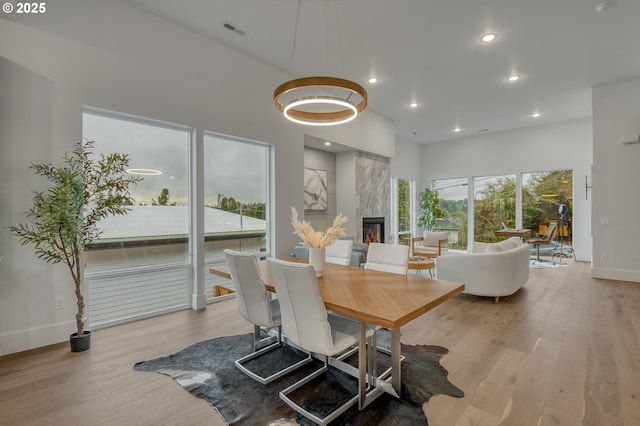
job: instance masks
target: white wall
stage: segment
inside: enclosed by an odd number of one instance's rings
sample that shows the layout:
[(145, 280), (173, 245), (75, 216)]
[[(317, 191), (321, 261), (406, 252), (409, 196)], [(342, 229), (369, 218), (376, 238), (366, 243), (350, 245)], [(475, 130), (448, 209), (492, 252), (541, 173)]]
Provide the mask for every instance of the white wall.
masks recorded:
[(412, 179), (416, 181), (417, 188), (416, 189), (418, 193), (425, 188), (421, 188), (421, 146), (413, 142), (397, 137), (396, 140), (396, 153), (395, 157), (391, 158), (391, 176), (406, 179)]
[(570, 169), (574, 170), (573, 244), (577, 260), (587, 261), (591, 260), (591, 201), (586, 199), (584, 183), (585, 175), (590, 174), (592, 159), (592, 124), (590, 118), (566, 122), (462, 139), (443, 143), (424, 145), (422, 149), (422, 188), (428, 186), (432, 179), (455, 178), (553, 170)]
[[(624, 145), (622, 141), (624, 136), (631, 136), (637, 139), (640, 134), (640, 78), (628, 81), (593, 88), (593, 189), (593, 221), (592, 225), (593, 239), (593, 266), (592, 273), (594, 277), (640, 282), (640, 251), (638, 247), (640, 240), (640, 144)], [(602, 260), (602, 254), (609, 256), (607, 261)], [(609, 225), (602, 224), (605, 219), (609, 219)]]
[[(275, 190), (273, 202), (275, 235), (272, 250), (278, 255), (288, 255), (297, 240), (289, 226), (290, 206), (303, 210), (302, 191), (304, 133), (390, 157), (395, 151), (392, 122), (366, 110), (353, 122), (335, 129), (312, 129), (285, 121), (272, 104), (272, 90), (289, 76), (216, 43), (120, 2), (97, 2), (57, 0), (54, 7), (49, 7), (46, 14), (36, 16), (20, 15), (15, 23), (0, 17), (0, 71), (2, 95), (0, 99), (0, 154), (2, 168), (0, 178), (0, 313), (0, 355), (64, 341), (74, 329), (73, 293), (64, 266), (47, 264), (35, 258), (32, 248), (21, 246), (5, 227), (24, 220), (22, 213), (30, 206), (32, 192), (44, 183), (34, 178), (28, 168), (30, 161), (55, 162), (82, 137), (82, 106), (87, 105), (167, 121), (272, 144), (275, 148), (273, 173)], [(55, 297), (65, 297), (67, 309), (54, 311)]]

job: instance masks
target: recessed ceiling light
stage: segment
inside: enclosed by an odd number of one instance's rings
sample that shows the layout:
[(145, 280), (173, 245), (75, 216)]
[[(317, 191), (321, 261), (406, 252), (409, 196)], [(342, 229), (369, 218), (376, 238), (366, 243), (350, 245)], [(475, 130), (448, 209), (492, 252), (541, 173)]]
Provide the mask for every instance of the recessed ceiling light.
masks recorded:
[(454, 133), (455, 131), (456, 133), (461, 131), (461, 128), (459, 127), (457, 127), (453, 129)]
[(536, 118), (540, 117), (541, 114), (537, 112), (535, 114), (534, 112), (531, 116), (531, 117)]
[(378, 82), (378, 78), (374, 77), (372, 77), (368, 79), (368, 82), (372, 84), (376, 83)]
[(497, 37), (498, 36), (494, 33), (487, 33), (481, 37), (481, 41), (486, 43), (494, 41)]
[(331, 142), (327, 141), (325, 141), (324, 144), (326, 146), (331, 146)]
[(415, 103), (411, 103), (409, 106), (412, 108), (416, 108), (418, 105), (418, 104), (414, 102)]
[(510, 82), (515, 82), (519, 80), (520, 78), (520, 76), (518, 75), (512, 75), (507, 78), (507, 80)]

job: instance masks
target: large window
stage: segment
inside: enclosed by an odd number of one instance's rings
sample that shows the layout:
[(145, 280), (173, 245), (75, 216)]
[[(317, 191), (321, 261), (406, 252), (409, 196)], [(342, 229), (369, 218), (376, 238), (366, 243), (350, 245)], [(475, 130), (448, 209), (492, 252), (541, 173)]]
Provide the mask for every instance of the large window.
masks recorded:
[(436, 218), (436, 231), (449, 231), (449, 248), (467, 250), (468, 208), (468, 178), (461, 178), (459, 179), (447, 179), (437, 180), (433, 182), (433, 190), (437, 191), (439, 200), (438, 205), (441, 212), (441, 217)]
[(130, 160), (130, 173), (137, 174), (144, 178), (138, 184), (130, 187), (133, 203), (127, 216), (111, 216), (99, 224), (103, 232), (99, 240), (86, 252), (87, 270), (91, 272), (165, 263), (188, 260), (188, 242), (189, 214), (188, 210), (189, 174), (188, 153), (190, 133), (187, 129), (161, 127), (156, 125), (85, 113), (83, 122), (85, 138), (95, 141), (94, 157), (115, 152), (127, 154)]
[(415, 198), (415, 183), (413, 180), (397, 178), (392, 179), (392, 224), (393, 222), (392, 240), (394, 244), (409, 245), (413, 231), (413, 227), (415, 212), (414, 202)]
[(532, 173), (523, 173), (522, 178), (523, 228), (531, 229), (534, 236), (543, 235), (550, 224), (556, 224), (560, 232), (556, 231), (556, 235), (562, 235), (570, 243), (571, 233), (573, 186), (573, 175), (572, 170), (561, 170)]
[(93, 327), (115, 323), (142, 316), (187, 307), (190, 299), (189, 228), (189, 157), (190, 129), (138, 119), (86, 112), (83, 116), (83, 133), (85, 138), (95, 141), (94, 157), (115, 152), (127, 154), (130, 160), (129, 173), (141, 175), (143, 180), (130, 188), (133, 202), (127, 215), (109, 217), (98, 223), (103, 235), (85, 252), (85, 274), (88, 287), (88, 309), (89, 325)]
[[(269, 150), (268, 146), (212, 133), (206, 133), (204, 137), (205, 189), (205, 248), (206, 266), (223, 261), (223, 249), (229, 249), (252, 253), (264, 252), (268, 249), (267, 232), (267, 206), (269, 182), (268, 177)], [(206, 293), (215, 297), (227, 295), (232, 286), (230, 281), (206, 274)]]
[[(104, 233), (85, 253), (86, 267), (88, 325), (95, 328), (189, 307), (195, 295), (212, 300), (217, 296), (230, 294), (233, 289), (229, 281), (208, 273), (209, 266), (224, 262), (223, 250), (227, 248), (244, 252), (269, 254), (268, 217), (270, 149), (267, 145), (207, 132), (198, 140), (194, 139), (196, 132), (191, 128), (87, 108), (83, 116), (83, 133), (85, 138), (95, 141), (94, 156), (116, 152), (129, 155), (130, 163), (129, 173), (141, 175), (143, 180), (130, 188), (133, 201), (127, 215), (109, 217), (98, 224)], [(190, 155), (194, 145), (197, 153), (202, 147), (203, 158)], [(203, 222), (192, 219), (203, 217)]]
[(478, 177), (474, 178), (474, 240), (481, 242), (494, 242), (498, 240), (494, 232), (504, 227), (503, 224), (509, 227), (515, 227), (516, 223), (516, 179), (514, 175), (503, 175), (499, 176), (492, 176)]
[(573, 183), (572, 170), (561, 170), (557, 171), (546, 171), (516, 175), (483, 176), (473, 178), (473, 187), (472, 222), (468, 217), (469, 178), (433, 180), (432, 187), (438, 194), (441, 217), (436, 219), (436, 229), (449, 231), (449, 248), (466, 249), (469, 238), (469, 232), (473, 231), (473, 241), (494, 242), (498, 240), (494, 232), (505, 227), (531, 229), (532, 236), (543, 235), (550, 224), (556, 224), (558, 229), (554, 237), (562, 236), (560, 248), (552, 248), (557, 252), (562, 249), (561, 256), (569, 256), (571, 247), (573, 204)]

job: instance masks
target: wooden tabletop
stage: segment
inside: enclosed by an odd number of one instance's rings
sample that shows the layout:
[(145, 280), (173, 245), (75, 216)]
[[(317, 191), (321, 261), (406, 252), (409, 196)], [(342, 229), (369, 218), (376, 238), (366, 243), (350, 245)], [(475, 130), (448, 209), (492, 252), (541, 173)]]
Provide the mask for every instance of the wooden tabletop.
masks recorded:
[(529, 229), (503, 229), (499, 230), (493, 232), (497, 236), (511, 237), (515, 236), (520, 237), (523, 239), (525, 239), (529, 238), (531, 234), (531, 230)]
[[(327, 309), (373, 324), (394, 330), (399, 328), (464, 290), (463, 284), (421, 277), (402, 275), (327, 263), (323, 277), (318, 278), (319, 287)], [(267, 261), (259, 260), (261, 275), (267, 290), (275, 292)], [(231, 278), (226, 265), (210, 268), (210, 273), (229, 278)], [(286, 258), (284, 260), (306, 263), (306, 259)]]

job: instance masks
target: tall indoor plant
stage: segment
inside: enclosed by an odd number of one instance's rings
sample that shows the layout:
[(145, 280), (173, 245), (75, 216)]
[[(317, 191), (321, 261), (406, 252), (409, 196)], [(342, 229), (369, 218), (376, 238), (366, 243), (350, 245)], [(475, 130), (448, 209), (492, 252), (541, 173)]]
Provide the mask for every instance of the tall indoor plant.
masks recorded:
[(51, 185), (44, 191), (35, 193), (32, 206), (25, 214), (31, 221), (10, 227), (11, 232), (20, 238), (20, 243), (33, 245), (38, 258), (53, 264), (63, 262), (68, 268), (74, 283), (77, 306), (76, 320), (77, 332), (70, 335), (71, 351), (82, 351), (90, 348), (90, 332), (84, 329), (84, 298), (82, 292), (83, 271), (82, 257), (85, 247), (93, 242), (102, 232), (98, 227), (98, 221), (111, 215), (124, 215), (128, 211), (127, 206), (133, 204), (128, 187), (142, 179), (138, 176), (125, 173), (130, 161), (127, 154), (114, 153), (94, 159), (92, 153), (94, 141), (85, 140), (79, 142), (71, 154), (67, 153), (63, 159), (62, 165), (56, 166), (49, 164), (33, 163), (29, 166), (35, 173), (48, 179)]
[(439, 199), (438, 198), (438, 191), (426, 188), (424, 191), (419, 194), (419, 203), (421, 210), (421, 212), (417, 219), (417, 224), (426, 230), (431, 231), (435, 227), (436, 219), (442, 216), (441, 210), (438, 206)]

